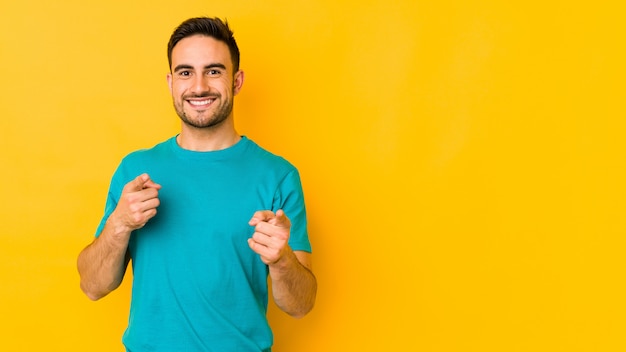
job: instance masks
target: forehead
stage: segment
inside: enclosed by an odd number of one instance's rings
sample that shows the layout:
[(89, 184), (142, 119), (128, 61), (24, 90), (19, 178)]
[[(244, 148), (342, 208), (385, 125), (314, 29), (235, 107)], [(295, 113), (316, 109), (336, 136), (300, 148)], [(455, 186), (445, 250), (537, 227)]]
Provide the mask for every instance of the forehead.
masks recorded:
[(184, 38), (177, 43), (172, 50), (172, 68), (182, 64), (194, 66), (199, 65), (203, 66), (209, 64), (220, 63), (224, 65), (228, 68), (232, 68), (232, 62), (230, 52), (226, 43), (219, 41), (212, 37), (199, 34)]

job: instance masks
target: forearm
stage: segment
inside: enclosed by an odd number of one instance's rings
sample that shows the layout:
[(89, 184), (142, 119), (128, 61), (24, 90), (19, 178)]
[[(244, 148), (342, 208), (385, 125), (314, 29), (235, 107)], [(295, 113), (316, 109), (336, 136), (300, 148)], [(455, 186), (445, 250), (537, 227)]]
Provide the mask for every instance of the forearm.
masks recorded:
[[(284, 257), (276, 263), (270, 265), (269, 269), (272, 285), (272, 289), (274, 300), (280, 309), (292, 316), (296, 318), (300, 318), (306, 315), (313, 307), (315, 302), (317, 287), (316, 279), (311, 270), (302, 263), (293, 251), (289, 250)], [(301, 252), (300, 255), (308, 255), (308, 253)], [(308, 262), (304, 260), (307, 265), (308, 267)]]
[(82, 290), (90, 299), (95, 300), (102, 298), (115, 289), (121, 284), (129, 259), (127, 254), (128, 240), (130, 236), (130, 231), (122, 227), (115, 225), (113, 221), (109, 219), (102, 232), (95, 240), (80, 253), (77, 264), (80, 277), (80, 285)]

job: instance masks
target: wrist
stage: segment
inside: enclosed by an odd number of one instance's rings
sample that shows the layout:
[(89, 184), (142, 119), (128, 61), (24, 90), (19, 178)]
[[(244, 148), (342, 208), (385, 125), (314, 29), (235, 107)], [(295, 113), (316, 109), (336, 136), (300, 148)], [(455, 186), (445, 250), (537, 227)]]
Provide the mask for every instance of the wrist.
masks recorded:
[(109, 216), (106, 222), (105, 227), (103, 230), (103, 234), (106, 231), (111, 239), (124, 245), (126, 245), (129, 239), (130, 233), (134, 230), (125, 223), (122, 219), (121, 220), (115, 211)]
[(290, 267), (294, 261), (298, 261), (294, 254), (292, 249), (288, 246), (286, 246), (283, 251), (280, 257), (274, 262), (268, 264), (269, 268), (275, 270), (280, 271), (286, 269)]

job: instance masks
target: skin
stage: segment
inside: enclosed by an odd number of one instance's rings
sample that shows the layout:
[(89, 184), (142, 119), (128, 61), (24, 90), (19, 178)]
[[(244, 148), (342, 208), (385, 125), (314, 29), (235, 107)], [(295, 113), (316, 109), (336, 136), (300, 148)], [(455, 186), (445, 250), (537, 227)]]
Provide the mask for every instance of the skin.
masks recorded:
[[(196, 35), (181, 40), (173, 49), (171, 73), (167, 74), (167, 82), (173, 99), (174, 107), (181, 120), (181, 132), (177, 138), (178, 144), (185, 149), (197, 151), (213, 151), (227, 148), (237, 143), (241, 137), (235, 130), (232, 109), (234, 96), (240, 92), (244, 79), (244, 71), (234, 72), (229, 50), (226, 44), (206, 36)], [(95, 300), (102, 298), (114, 290), (121, 284), (129, 262), (128, 245), (132, 231), (141, 228), (156, 215), (160, 202), (158, 196), (161, 186), (152, 180), (148, 174), (141, 174), (124, 186), (118, 205), (106, 222), (101, 234), (78, 255), (78, 267), (81, 288), (90, 299)], [(268, 265), (274, 301), (286, 313), (297, 318), (303, 317), (313, 308), (317, 287), (316, 279), (311, 270), (311, 254), (303, 251), (293, 251), (288, 244), (291, 226), (290, 220), (283, 211), (260, 210), (253, 214), (248, 224), (254, 227), (255, 232), (248, 242), (250, 249), (259, 255), (261, 260)]]
[(92, 300), (100, 299), (118, 287), (121, 283), (130, 259), (127, 250), (131, 232), (142, 227), (157, 214), (157, 208), (160, 204), (158, 197), (158, 192), (161, 186), (153, 182), (147, 174), (142, 174), (132, 181), (125, 185), (116, 208), (107, 220), (101, 234), (79, 254), (77, 266), (80, 274), (80, 286), (84, 293)]
[(240, 70), (233, 74), (230, 53), (226, 44), (209, 37), (197, 35), (181, 40), (174, 48), (172, 52), (172, 64), (171, 73), (167, 75), (167, 81), (173, 100), (175, 109), (181, 120), (181, 131), (178, 141), (182, 148), (198, 151), (207, 151), (223, 149), (229, 147), (238, 142), (240, 138), (235, 129), (232, 109), (234, 96), (239, 93), (244, 81), (244, 72)]

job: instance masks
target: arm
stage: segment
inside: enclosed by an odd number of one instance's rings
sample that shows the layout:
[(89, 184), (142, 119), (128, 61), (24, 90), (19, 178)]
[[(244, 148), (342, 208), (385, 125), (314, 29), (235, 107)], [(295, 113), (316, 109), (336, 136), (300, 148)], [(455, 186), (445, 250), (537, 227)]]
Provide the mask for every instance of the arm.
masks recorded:
[(280, 309), (293, 317), (300, 318), (306, 315), (314, 306), (317, 288), (316, 278), (311, 270), (311, 254), (303, 251), (293, 251), (288, 245), (291, 223), (282, 210), (278, 210), (275, 215), (272, 211), (257, 211), (250, 221), (250, 225), (255, 226), (255, 232), (249, 240), (249, 244), (252, 250), (259, 254), (264, 263), (268, 265), (272, 286), (273, 298)]
[(120, 285), (124, 276), (130, 257), (127, 249), (130, 237), (133, 230), (143, 227), (147, 221), (156, 215), (156, 208), (159, 204), (158, 191), (161, 186), (151, 181), (147, 174), (142, 174), (125, 186), (117, 206), (108, 218), (100, 235), (79, 254), (77, 264), (80, 277), (80, 286), (84, 293), (92, 300), (97, 300), (105, 296)]
[(277, 305), (284, 311), (296, 318), (300, 318), (306, 315), (313, 307), (315, 302), (317, 287), (316, 279), (311, 270), (311, 254), (303, 251), (293, 251), (287, 246), (288, 250), (281, 260), (274, 264), (269, 266), (272, 283), (272, 290), (274, 299)]

